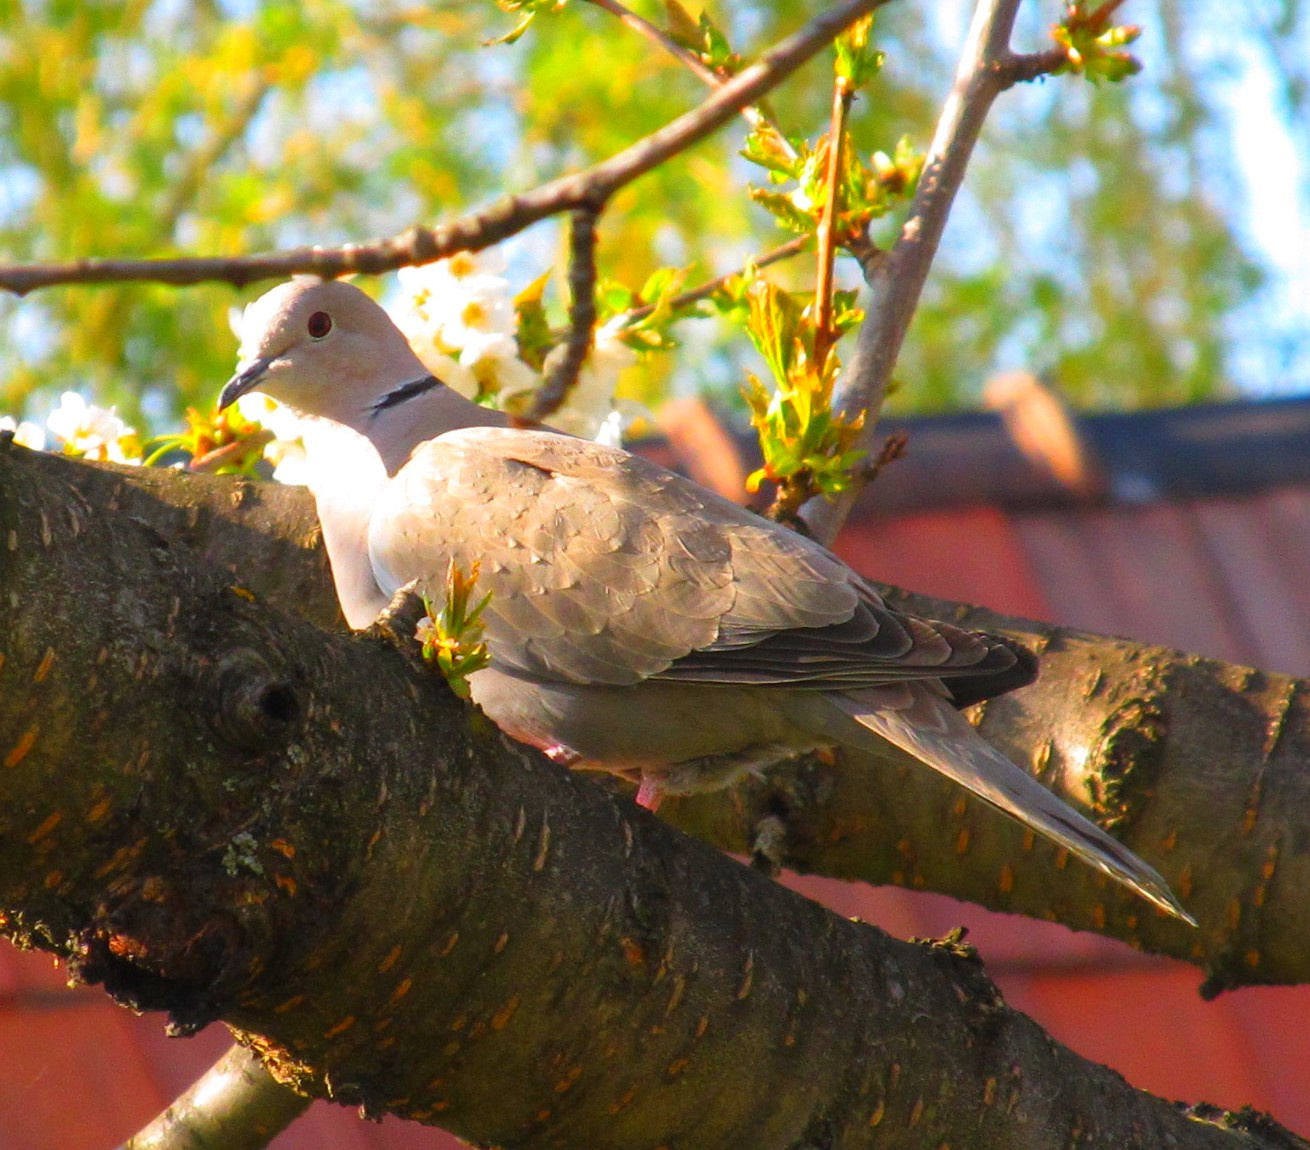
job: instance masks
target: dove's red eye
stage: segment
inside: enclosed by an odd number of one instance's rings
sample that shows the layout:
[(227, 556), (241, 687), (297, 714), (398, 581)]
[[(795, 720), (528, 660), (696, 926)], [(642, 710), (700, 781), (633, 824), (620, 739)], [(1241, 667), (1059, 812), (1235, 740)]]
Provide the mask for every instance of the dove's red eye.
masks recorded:
[(307, 324), (308, 335), (315, 339), (321, 339), (327, 336), (332, 329), (333, 321), (327, 312), (318, 311), (310, 315)]

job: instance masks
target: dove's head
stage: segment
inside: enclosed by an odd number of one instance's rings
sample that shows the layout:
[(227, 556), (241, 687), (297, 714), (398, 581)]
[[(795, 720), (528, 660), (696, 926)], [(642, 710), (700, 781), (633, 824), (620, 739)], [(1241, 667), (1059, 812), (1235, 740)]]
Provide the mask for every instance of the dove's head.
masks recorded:
[(409, 397), (425, 387), (439, 387), (384, 310), (357, 287), (343, 282), (300, 277), (274, 288), (247, 306), (241, 318), (238, 369), (219, 394), (220, 409), (250, 391), (260, 391), (303, 414), (316, 415), (354, 425), (398, 393)]

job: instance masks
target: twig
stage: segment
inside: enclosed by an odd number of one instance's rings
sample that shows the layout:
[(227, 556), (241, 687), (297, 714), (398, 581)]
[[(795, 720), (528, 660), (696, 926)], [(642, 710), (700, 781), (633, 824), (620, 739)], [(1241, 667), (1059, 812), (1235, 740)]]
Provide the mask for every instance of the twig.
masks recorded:
[[(857, 343), (834, 406), (847, 417), (866, 413), (860, 446), (868, 450), (874, 444), (876, 423), (898, 356), (951, 209), (984, 121), (996, 96), (1017, 82), (1032, 78), (1059, 65), (1065, 56), (1047, 51), (1027, 56), (1013, 53), (1009, 46), (1019, 0), (979, 0), (952, 90), (945, 101), (909, 215), (893, 248), (885, 252), (875, 249), (862, 266), (871, 291)], [(834, 500), (814, 499), (801, 512), (815, 538), (830, 543), (851, 510), (860, 489), (857, 484)]]
[(404, 266), (430, 262), (461, 250), (479, 251), (552, 215), (604, 202), (617, 190), (705, 137), (787, 77), (851, 23), (891, 0), (845, 0), (825, 11), (724, 84), (701, 105), (600, 164), (518, 195), (507, 197), (478, 212), (432, 229), (415, 227), (393, 237), (366, 244), (350, 244), (335, 248), (306, 247), (252, 256), (130, 260), (90, 259), (48, 264), (0, 265), (0, 288), (19, 294), (54, 284), (144, 281), (183, 285), (218, 280), (241, 286), (257, 280), (307, 273), (331, 278), (351, 273), (380, 274)]
[[(654, 24), (629, 9), (617, 0), (589, 0), (587, 1), (618, 17), (622, 22), (647, 39), (673, 56), (710, 88), (717, 89), (724, 83), (724, 78), (706, 65), (694, 54), (678, 43)], [(764, 111), (752, 104), (740, 109), (740, 113), (754, 129), (771, 125), (788, 151), (794, 156), (795, 151), (782, 133)]]
[(220, 1146), (225, 1150), (261, 1150), (306, 1110), (312, 1101), (275, 1081), (250, 1051), (235, 1044), (199, 1079), (152, 1122), (122, 1145), (119, 1150), (208, 1150)]
[(833, 303), (833, 281), (836, 246), (835, 224), (841, 201), (841, 162), (848, 116), (855, 91), (846, 77), (838, 76), (834, 85), (826, 169), (826, 195), (816, 233), (818, 251), (815, 307), (814, 368), (822, 374), (831, 347), (837, 335), (832, 329)]
[(159, 233), (170, 237), (182, 214), (193, 201), (200, 188), (221, 159), (238, 140), (263, 103), (269, 89), (269, 83), (261, 78), (253, 83), (239, 99), (231, 114), (189, 158), (184, 171), (173, 184), (166, 200), (159, 212)]
[(229, 464), (239, 463), (249, 456), (261, 454), (264, 448), (276, 438), (274, 432), (266, 428), (261, 429), (237, 441), (224, 445), (192, 459), (188, 465), (188, 470), (195, 472), (217, 472), (219, 468)]
[(1068, 60), (1067, 53), (1058, 47), (1041, 52), (1024, 54), (1004, 53), (1000, 61), (998, 73), (1002, 80), (1002, 88), (1008, 88), (1017, 83), (1029, 82), (1054, 71)]
[[(708, 86), (715, 89), (722, 84), (722, 78), (692, 53), (655, 25), (631, 10), (617, 0), (586, 0), (594, 5), (616, 16), (623, 23), (651, 42), (676, 58)], [(751, 109), (742, 109), (742, 114), (747, 116)]]
[(889, 436), (883, 443), (875, 459), (865, 470), (863, 478), (866, 483), (872, 483), (886, 467), (906, 456), (910, 437), (906, 431), (900, 430)]
[(560, 408), (577, 382), (579, 374), (592, 346), (596, 317), (595, 288), (597, 276), (596, 261), (596, 228), (599, 212), (589, 207), (572, 212), (568, 279), (570, 291), (569, 329), (560, 358), (534, 396), (526, 418), (533, 422), (541, 422)]
[[(711, 296), (730, 280), (743, 274), (744, 268), (714, 278), (675, 296), (669, 302), (671, 307), (678, 308)], [(751, 267), (762, 268), (804, 252), (810, 241), (810, 236), (800, 235), (752, 260)], [(629, 323), (637, 322), (656, 311), (656, 304), (648, 304), (628, 311), (623, 318)]]

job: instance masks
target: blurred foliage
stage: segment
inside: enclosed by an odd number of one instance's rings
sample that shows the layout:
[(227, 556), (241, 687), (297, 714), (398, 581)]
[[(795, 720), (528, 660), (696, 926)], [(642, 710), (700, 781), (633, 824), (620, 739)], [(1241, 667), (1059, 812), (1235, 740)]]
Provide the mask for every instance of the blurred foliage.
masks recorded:
[[(300, 6), (257, 0), (0, 0), (0, 240), (6, 260), (246, 252), (293, 244), (364, 240), (451, 215), (611, 154), (702, 100), (705, 89), (684, 68), (586, 0), (532, 5), (541, 12), (515, 44), (497, 44), (524, 13), (458, 0), (309, 0)], [(1120, 15), (1142, 26), (1147, 72), (1121, 87), (1063, 77), (1007, 94), (997, 102), (899, 368), (898, 408), (968, 407), (992, 369), (1022, 365), (1049, 372), (1076, 404), (1121, 407), (1181, 402), (1224, 393), (1237, 335), (1230, 318), (1260, 290), (1260, 272), (1243, 251), (1230, 209), (1237, 186), (1211, 81), (1224, 56), (1196, 47), (1235, 19), (1227, 5), (1135, 0)], [(109, 404), (142, 429), (173, 423), (187, 404), (206, 409), (235, 359), (225, 312), (263, 288), (118, 286), (50, 290), (0, 302), (0, 412), (45, 411), (70, 387)], [(618, 194), (601, 222), (601, 277), (638, 285), (663, 265), (694, 266), (689, 285), (733, 269), (786, 236), (747, 195), (743, 121)], [(906, 2), (886, 8), (873, 34), (887, 64), (853, 111), (851, 142), (866, 163), (905, 136), (924, 149), (955, 64), (968, 6)], [(677, 357), (652, 358), (640, 398), (710, 380), (732, 396), (756, 357), (740, 338), (704, 319)], [(822, 8), (817, 0), (711, 1), (712, 16), (734, 51), (748, 58)], [(1293, 4), (1241, 16), (1281, 77), (1288, 108), (1304, 109), (1307, 64), (1285, 44), (1306, 30)], [(788, 135), (817, 137), (828, 121), (831, 61), (805, 68), (768, 102)], [(562, 255), (557, 229), (542, 226), (521, 245), (523, 286)], [(1044, 48), (1063, 4), (1026, 3), (1017, 48)], [(800, 289), (812, 281), (812, 257), (776, 277)], [(663, 23), (664, 3), (636, 0), (637, 11)], [(893, 236), (900, 213), (875, 225), (875, 237)], [(856, 286), (854, 267), (842, 268), (844, 286)]]

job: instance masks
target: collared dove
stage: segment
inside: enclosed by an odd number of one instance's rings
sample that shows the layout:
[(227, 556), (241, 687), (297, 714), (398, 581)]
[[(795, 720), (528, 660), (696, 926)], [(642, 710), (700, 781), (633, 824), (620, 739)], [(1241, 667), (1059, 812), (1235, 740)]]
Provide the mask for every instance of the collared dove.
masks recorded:
[(1018, 643), (890, 610), (872, 586), (823, 547), (626, 451), (544, 431), (509, 428), (503, 416), (467, 401), (429, 374), (382, 308), (350, 284), (297, 278), (270, 291), (246, 309), (238, 370), (221, 392), (220, 407), (256, 389), (301, 413), (312, 488), (343, 611), (352, 628), (369, 626), (397, 590), (412, 582), (439, 594), (451, 560), (467, 571), (479, 564), (479, 589), (491, 592), (484, 618), (491, 664), (469, 677), (472, 698), (507, 733), (571, 765), (608, 770), (640, 780), (639, 801), (653, 808), (661, 794), (713, 789), (806, 750), (843, 745), (878, 754), (892, 743), (1179, 918), (1192, 921), (1154, 870), (985, 742), (956, 708), (1026, 684), (1035, 676), (1035, 658)]

